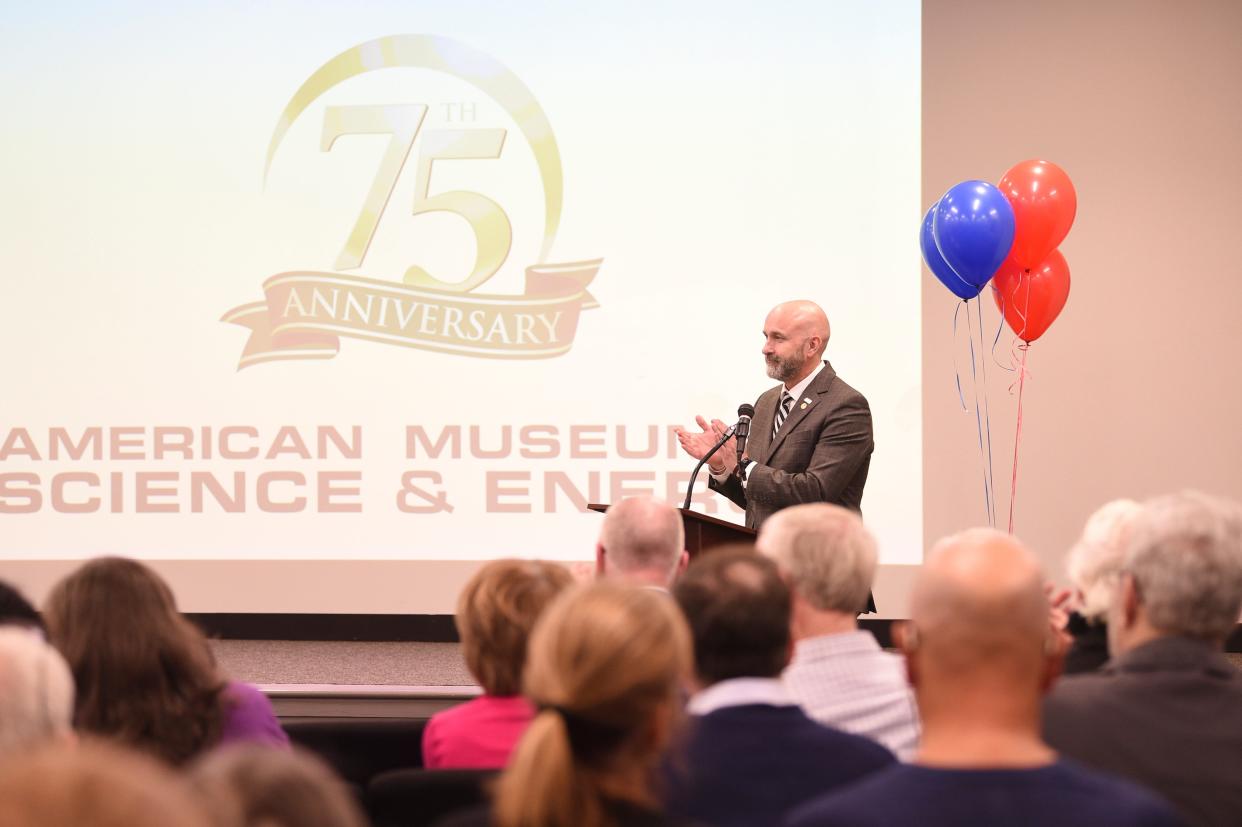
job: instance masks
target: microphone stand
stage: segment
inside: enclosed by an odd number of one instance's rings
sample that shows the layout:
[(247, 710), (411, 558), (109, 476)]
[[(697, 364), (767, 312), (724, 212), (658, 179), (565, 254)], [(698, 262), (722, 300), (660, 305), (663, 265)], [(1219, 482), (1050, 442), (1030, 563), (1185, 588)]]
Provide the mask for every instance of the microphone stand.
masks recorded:
[(727, 441), (733, 437), (736, 430), (736, 425), (728, 428), (722, 437), (698, 462), (693, 470), (689, 485), (685, 502), (683, 506), (684, 510), (690, 510), (694, 485), (698, 474), (701, 468)]

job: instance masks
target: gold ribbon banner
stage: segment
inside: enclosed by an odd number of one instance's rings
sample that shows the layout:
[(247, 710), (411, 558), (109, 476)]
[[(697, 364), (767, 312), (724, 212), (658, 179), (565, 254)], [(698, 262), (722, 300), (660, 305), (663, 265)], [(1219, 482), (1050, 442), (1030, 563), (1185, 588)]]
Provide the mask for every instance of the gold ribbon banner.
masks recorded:
[(277, 274), (263, 282), (265, 301), (242, 305), (226, 313), (220, 321), (247, 327), (251, 332), (237, 369), (266, 361), (296, 359), (331, 359), (339, 352), (341, 336), (441, 352), (485, 358), (518, 359), (552, 358), (570, 351), (581, 311), (599, 306), (587, 290), (603, 259), (557, 264), (540, 264), (527, 267), (525, 293), (516, 295), (465, 293), (404, 286), (398, 283), (328, 272), (296, 271)]

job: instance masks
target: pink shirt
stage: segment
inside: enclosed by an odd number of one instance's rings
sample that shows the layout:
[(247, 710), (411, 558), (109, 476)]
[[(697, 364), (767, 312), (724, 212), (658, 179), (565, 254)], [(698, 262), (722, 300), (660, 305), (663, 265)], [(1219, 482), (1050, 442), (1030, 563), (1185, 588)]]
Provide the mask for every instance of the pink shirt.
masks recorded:
[(437, 713), (428, 722), (423, 733), (423, 764), (428, 769), (464, 768), (497, 769), (505, 767), (510, 754), (534, 716), (535, 710), (528, 700), (520, 696), (484, 696)]

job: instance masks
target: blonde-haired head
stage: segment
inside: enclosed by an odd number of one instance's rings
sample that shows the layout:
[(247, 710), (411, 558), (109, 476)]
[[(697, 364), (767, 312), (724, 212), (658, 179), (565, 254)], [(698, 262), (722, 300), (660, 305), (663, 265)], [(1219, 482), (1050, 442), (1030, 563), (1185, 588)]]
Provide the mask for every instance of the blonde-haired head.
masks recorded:
[(648, 780), (668, 739), (674, 712), (679, 706), (679, 690), (692, 668), (691, 639), (684, 620), (668, 596), (656, 591), (602, 580), (564, 593), (540, 619), (530, 641), (524, 691), (540, 711), (518, 745), (499, 784), (494, 821), (500, 827), (593, 827), (606, 824), (605, 799), (625, 799), (640, 804), (653, 804)]

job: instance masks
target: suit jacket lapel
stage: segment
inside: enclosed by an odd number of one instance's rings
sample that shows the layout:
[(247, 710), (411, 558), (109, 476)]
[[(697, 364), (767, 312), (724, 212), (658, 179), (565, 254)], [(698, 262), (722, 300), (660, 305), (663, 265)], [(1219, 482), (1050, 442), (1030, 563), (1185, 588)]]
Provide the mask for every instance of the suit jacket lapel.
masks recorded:
[[(826, 392), (835, 376), (835, 372), (826, 361), (824, 367), (802, 394), (800, 399), (795, 399), (789, 415), (783, 424), (760, 461), (761, 464), (767, 464), (771, 456), (783, 441), (786, 436), (798, 427), (801, 422), (820, 404), (820, 396)], [(772, 417), (768, 425), (768, 434), (771, 430), (771, 424), (775, 419), (775, 406)], [(777, 394), (777, 405), (781, 395)]]

